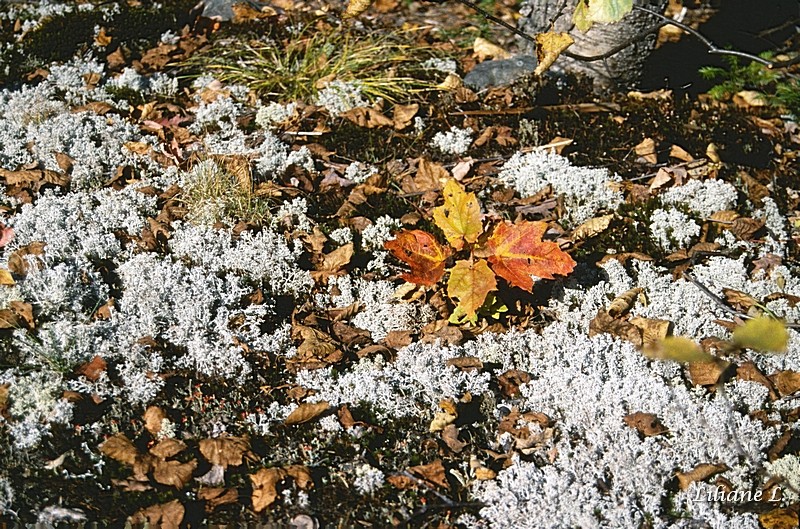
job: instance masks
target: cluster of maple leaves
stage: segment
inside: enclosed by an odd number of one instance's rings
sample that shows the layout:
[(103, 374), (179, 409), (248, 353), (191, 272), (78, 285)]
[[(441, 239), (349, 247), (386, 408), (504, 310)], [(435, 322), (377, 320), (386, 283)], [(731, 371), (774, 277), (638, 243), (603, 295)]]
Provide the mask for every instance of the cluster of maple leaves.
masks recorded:
[(541, 240), (547, 229), (547, 223), (524, 221), (514, 223), (504, 222), (496, 224), (487, 238), (484, 233), (479, 204), (475, 194), (466, 192), (456, 180), (449, 180), (443, 188), (444, 204), (434, 209), (433, 216), (435, 223), (443, 232), (450, 247), (442, 246), (433, 235), (422, 230), (404, 230), (397, 233), (395, 239), (385, 242), (385, 248), (410, 267), (411, 271), (400, 276), (407, 281), (426, 286), (436, 285), (444, 276), (446, 263), (454, 251), (468, 254), (468, 258), (457, 260), (449, 272), (447, 295), (457, 303), (456, 312), (471, 320), (475, 319), (479, 308), (484, 304), (488, 294), (498, 288), (496, 276), (503, 278), (509, 285), (531, 291), (534, 283), (533, 277), (553, 279), (555, 274), (567, 275), (574, 269), (575, 261), (555, 243)]

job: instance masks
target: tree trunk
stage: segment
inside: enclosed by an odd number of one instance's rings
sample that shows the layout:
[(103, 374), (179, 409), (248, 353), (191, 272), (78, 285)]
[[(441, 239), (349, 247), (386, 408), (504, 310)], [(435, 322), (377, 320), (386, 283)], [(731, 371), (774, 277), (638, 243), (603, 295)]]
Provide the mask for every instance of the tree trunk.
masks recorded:
[[(622, 44), (642, 32), (657, 25), (660, 21), (655, 17), (634, 9), (618, 22), (611, 24), (596, 24), (584, 34), (573, 27), (572, 16), (577, 0), (524, 0), (520, 12), (522, 16), (518, 24), (519, 29), (531, 35), (552, 30), (568, 32), (576, 42), (567, 51), (586, 57), (602, 54)], [(595, 91), (622, 90), (635, 88), (641, 77), (643, 66), (655, 44), (656, 34), (654, 33), (629, 46), (609, 58), (588, 62), (572, 59), (562, 55), (553, 66), (552, 70), (587, 76), (593, 79)], [(668, 0), (634, 0), (634, 4), (662, 13)], [(532, 51), (532, 45), (526, 41), (524, 45), (528, 51)]]

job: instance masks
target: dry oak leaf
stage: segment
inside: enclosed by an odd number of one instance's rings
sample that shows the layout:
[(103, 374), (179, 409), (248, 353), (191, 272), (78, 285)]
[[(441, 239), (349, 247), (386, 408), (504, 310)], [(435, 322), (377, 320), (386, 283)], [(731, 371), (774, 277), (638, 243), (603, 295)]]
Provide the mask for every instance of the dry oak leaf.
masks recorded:
[(693, 385), (708, 386), (716, 385), (719, 381), (721, 376), (731, 365), (729, 362), (719, 359), (706, 362), (693, 362), (688, 365), (688, 372), (690, 381)]
[(487, 257), (495, 273), (505, 279), (512, 285), (530, 291), (533, 287), (533, 276), (546, 279), (555, 279), (553, 274), (568, 275), (576, 265), (575, 261), (554, 242), (542, 241), (542, 237), (547, 229), (547, 223), (523, 221), (513, 224), (507, 222), (497, 225), (481, 253), (480, 257)]
[(416, 475), (429, 482), (444, 488), (449, 488), (449, 484), (446, 478), (446, 474), (445, 469), (441, 460), (437, 459), (431, 463), (424, 465), (413, 466), (408, 469), (411, 473)]
[(642, 337), (642, 347), (647, 348), (651, 348), (655, 346), (672, 333), (673, 324), (669, 320), (651, 319), (639, 317), (635, 317), (630, 319), (631, 324), (640, 329)]
[(395, 257), (401, 260), (411, 268), (411, 272), (400, 275), (404, 280), (418, 284), (430, 286), (434, 285), (441, 279), (444, 274), (445, 261), (449, 255), (449, 250), (441, 246), (431, 234), (421, 230), (403, 230), (395, 234), (395, 239), (385, 242), (384, 247)]
[(214, 465), (219, 465), (225, 468), (231, 466), (235, 467), (243, 464), (243, 458), (248, 452), (250, 448), (249, 439), (242, 437), (219, 437), (221, 438), (204, 439), (199, 442), (199, 449), (201, 453), (208, 461)]
[(132, 467), (136, 460), (138, 453), (136, 448), (128, 437), (122, 433), (118, 433), (108, 439), (100, 445), (100, 449), (101, 453), (117, 461)]
[(4, 269), (0, 269), (0, 285), (11, 286), (15, 285), (16, 283), (13, 278), (10, 272)]
[(562, 52), (574, 43), (574, 39), (567, 33), (551, 31), (549, 32), (536, 34), (535, 38), (536, 44), (536, 52), (538, 64), (534, 71), (534, 75), (541, 76), (555, 62)]
[(419, 110), (419, 104), (414, 103), (407, 105), (395, 105), (394, 107), (392, 116), (394, 129), (399, 131), (408, 127)]
[(306, 423), (317, 419), (331, 407), (327, 401), (318, 401), (320, 402), (308, 403), (302, 403), (288, 415), (284, 421), (284, 425), (292, 425)]
[(150, 527), (162, 529), (179, 529), (185, 514), (185, 508), (178, 500), (174, 500), (168, 503), (153, 505), (137, 512), (127, 520), (132, 524), (142, 524), (147, 523)]
[(287, 477), (286, 471), (280, 468), (262, 468), (257, 472), (249, 476), (251, 480), (253, 489), (252, 496), (253, 510), (258, 513), (272, 505), (278, 497), (277, 486), (281, 481)]
[(728, 470), (729, 468), (726, 464), (722, 463), (720, 464), (701, 464), (695, 467), (691, 470), (687, 472), (677, 472), (676, 475), (681, 490), (687, 490), (694, 482), (703, 480), (720, 473)]
[(468, 318), (472, 318), (476, 315), (476, 311), (482, 306), (489, 292), (497, 290), (497, 283), (494, 274), (485, 260), (480, 259), (475, 262), (461, 260), (456, 262), (454, 267), (450, 271), (450, 275), (447, 286), (447, 293), (450, 298), (458, 301), (457, 308), (461, 308)]
[(390, 119), (375, 109), (368, 107), (358, 107), (341, 113), (340, 116), (349, 120), (359, 126), (368, 128), (387, 127), (392, 127), (395, 123)]
[(444, 233), (451, 246), (457, 250), (461, 250), (465, 243), (475, 243), (483, 231), (480, 215), (480, 208), (477, 198), (474, 193), (467, 193), (455, 179), (449, 179), (443, 188), (444, 204), (433, 209), (433, 217), (436, 224)]
[(162, 459), (157, 459), (153, 464), (153, 477), (155, 481), (164, 485), (171, 486), (181, 490), (191, 479), (194, 471), (197, 466), (197, 460), (193, 460), (183, 463), (174, 460), (166, 461)]
[(459, 439), (459, 430), (454, 424), (450, 424), (445, 426), (441, 434), (442, 439), (454, 453), (460, 453), (468, 444)]

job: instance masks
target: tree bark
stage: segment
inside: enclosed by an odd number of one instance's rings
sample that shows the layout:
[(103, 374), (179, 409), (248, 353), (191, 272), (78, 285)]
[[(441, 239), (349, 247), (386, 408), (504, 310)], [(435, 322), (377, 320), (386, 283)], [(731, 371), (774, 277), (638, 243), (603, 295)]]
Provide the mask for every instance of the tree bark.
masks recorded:
[[(596, 24), (585, 33), (579, 31), (572, 25), (572, 16), (577, 0), (524, 0), (520, 12), (522, 16), (518, 24), (519, 29), (531, 35), (552, 30), (569, 33), (576, 42), (567, 51), (583, 56), (592, 56), (604, 54), (659, 23), (657, 18), (635, 9), (618, 22), (611, 24)], [(637, 87), (646, 60), (654, 48), (656, 37), (654, 32), (608, 58), (589, 62), (572, 59), (562, 55), (551, 69), (558, 71), (591, 77), (596, 91), (625, 90)], [(667, 0), (634, 0), (634, 4), (661, 12), (666, 8)], [(526, 41), (523, 46), (532, 51), (532, 44)]]

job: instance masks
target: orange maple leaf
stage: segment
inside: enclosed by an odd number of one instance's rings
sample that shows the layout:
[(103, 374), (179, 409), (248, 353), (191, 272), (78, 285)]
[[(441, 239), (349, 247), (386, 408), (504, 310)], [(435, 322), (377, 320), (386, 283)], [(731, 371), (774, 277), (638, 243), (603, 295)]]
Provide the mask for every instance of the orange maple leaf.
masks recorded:
[(554, 242), (541, 241), (547, 227), (547, 223), (523, 221), (513, 224), (506, 222), (496, 226), (480, 256), (486, 256), (495, 273), (505, 279), (512, 285), (530, 291), (533, 287), (533, 276), (553, 280), (553, 274), (568, 275), (576, 265), (575, 261)]
[(411, 269), (410, 273), (400, 275), (404, 280), (418, 284), (431, 286), (436, 284), (443, 277), (445, 261), (450, 254), (449, 250), (441, 246), (431, 234), (421, 230), (403, 230), (395, 234), (395, 239), (385, 242), (384, 247), (396, 257), (408, 265)]

